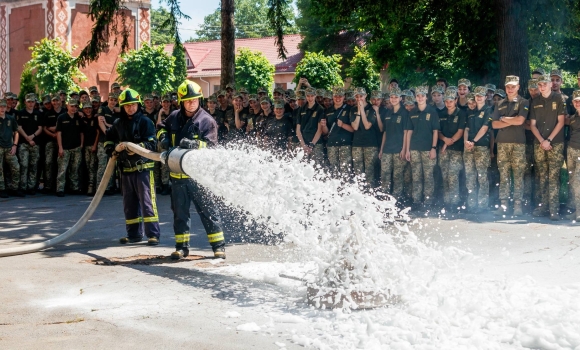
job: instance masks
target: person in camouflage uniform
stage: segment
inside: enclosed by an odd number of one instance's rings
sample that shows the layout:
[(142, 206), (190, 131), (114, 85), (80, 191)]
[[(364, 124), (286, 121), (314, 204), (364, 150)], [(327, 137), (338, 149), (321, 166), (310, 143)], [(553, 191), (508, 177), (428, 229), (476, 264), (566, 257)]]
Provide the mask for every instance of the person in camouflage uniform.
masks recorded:
[(332, 93), (333, 105), (329, 108), (325, 110), (326, 118), (327, 122), (322, 124), (322, 134), (328, 138), (327, 145), (327, 154), (331, 173), (336, 176), (342, 175), (349, 176), (352, 168), (352, 145), (353, 129), (350, 123), (350, 106), (344, 103), (345, 90), (341, 87), (334, 87)]
[(11, 193), (16, 194), (18, 190), (18, 184), (20, 171), (20, 167), (16, 155), (18, 141), (19, 137), (18, 130), (18, 126), (14, 116), (6, 114), (7, 108), (7, 101), (4, 99), (0, 99), (0, 198), (7, 198), (8, 196), (4, 180), (4, 159), (10, 168), (11, 179), (7, 187)]
[[(165, 120), (169, 115), (172, 111), (171, 106), (171, 97), (168, 93), (161, 98), (161, 107), (159, 110), (156, 125), (158, 131), (162, 129), (165, 124)], [(162, 187), (161, 195), (169, 195), (170, 191), (169, 182), (170, 172), (169, 168), (167, 164), (161, 164), (158, 173), (154, 173), (154, 177), (161, 179)], [(160, 153), (164, 151), (162, 143), (157, 143), (157, 149)], [(154, 169), (157, 171), (157, 167)], [(214, 107), (215, 110), (215, 104)]]
[[(526, 167), (526, 147), (525, 122), (528, 117), (529, 103), (526, 99), (518, 95), (519, 87), (519, 77), (515, 76), (506, 76), (505, 89), (507, 97), (499, 102), (493, 114), (492, 121), (493, 128), (498, 130), (496, 138), (497, 146), (497, 161), (500, 174), (500, 186), (499, 190), (500, 204), (494, 214), (499, 215), (505, 215), (509, 212), (510, 200), (513, 197), (513, 216), (519, 216), (523, 215), (523, 206), (524, 174)], [(512, 184), (514, 189), (512, 197), (510, 195)]]
[(20, 110), (16, 116), (20, 136), (19, 140), (18, 155), (20, 162), (20, 181), (19, 186), (22, 191), (32, 195), (36, 194), (36, 184), (37, 166), (39, 159), (39, 146), (35, 140), (38, 136), (42, 134), (42, 117), (39, 110), (35, 109), (36, 99), (36, 94), (27, 94), (25, 97), (25, 109)]
[(445, 108), (439, 112), (440, 127), (439, 138), (439, 162), (442, 174), (444, 193), (444, 203), (450, 211), (455, 212), (460, 211), (459, 175), (463, 167), (463, 151), (464, 149), (462, 140), (466, 122), (466, 111), (457, 108), (457, 95), (455, 90), (445, 90), (444, 99)]
[(538, 76), (538, 85), (541, 95), (532, 101), (530, 108), (531, 129), (536, 139), (536, 146), (534, 150), (535, 159), (540, 178), (539, 199), (537, 206), (533, 213), (534, 216), (550, 216), (550, 220), (560, 220), (559, 211), (560, 170), (564, 160), (564, 145), (565, 103), (560, 94), (553, 92), (551, 88), (552, 82), (549, 76)]
[(82, 118), (83, 142), (83, 151), (87, 173), (87, 196), (94, 196), (96, 189), (96, 174), (98, 161), (97, 158), (99, 127), (97, 117), (93, 115), (92, 104), (85, 103), (82, 106), (84, 117)]
[[(104, 145), (105, 141), (106, 130), (111, 127), (118, 116), (119, 107), (117, 107), (118, 99), (118, 94), (111, 92), (108, 96), (107, 105), (100, 108), (97, 113), (98, 117), (100, 131), (98, 139), (97, 158), (97, 163), (96, 188), (100, 187), (101, 180), (103, 176), (110, 157), (106, 154)], [(113, 193), (112, 190), (113, 186), (114, 176), (111, 176), (105, 194), (109, 195)]]
[(57, 140), (59, 149), (58, 154), (57, 197), (64, 197), (65, 184), (67, 171), (70, 165), (69, 175), (71, 182), (71, 188), (74, 193), (80, 193), (79, 172), (82, 156), (83, 132), (82, 122), (77, 111), (78, 107), (78, 101), (74, 99), (70, 99), (67, 104), (67, 113), (63, 113), (58, 117), (56, 130), (57, 132)]
[[(538, 200), (535, 189), (539, 189), (539, 173), (536, 171), (534, 162), (534, 143), (535, 137), (531, 130), (531, 122), (529, 118), (525, 121), (526, 147), (526, 169), (524, 173), (524, 193), (523, 195), (525, 208), (533, 208), (533, 203)], [(531, 78), (533, 79), (528, 80), (528, 91), (530, 95), (530, 102), (535, 98), (537, 98), (540, 94), (537, 83), (537, 79)]]
[[(305, 92), (307, 103), (299, 109), (299, 115), (296, 130), (296, 135), (307, 157), (311, 158), (318, 164), (323, 164), (324, 160), (324, 155), (323, 146), (321, 141), (322, 133), (322, 126), (320, 125), (320, 121), (324, 116), (324, 111), (321, 105), (316, 102), (316, 89), (310, 87), (305, 90)], [(254, 127), (258, 128), (258, 125), (255, 121)]]
[(60, 96), (56, 95), (51, 98), (51, 101), (53, 108), (44, 114), (44, 131), (47, 141), (45, 147), (45, 171), (44, 186), (43, 193), (50, 193), (54, 187), (54, 181), (56, 173), (55, 169), (56, 167), (56, 159), (58, 144), (57, 146), (56, 133), (56, 124), (58, 116), (63, 112)]
[(572, 97), (572, 101), (575, 111), (569, 118), (566, 123), (569, 125), (570, 136), (568, 145), (567, 164), (567, 168), (569, 175), (568, 209), (572, 212), (566, 216), (567, 219), (574, 220), (580, 224), (580, 139), (580, 90), (574, 90)]
[[(489, 188), (488, 169), (491, 163), (490, 136), (491, 110), (486, 104), (486, 98), (480, 94), (474, 97), (476, 105), (474, 109), (468, 108), (466, 128), (464, 132), (464, 154), (463, 154), (466, 178), (466, 184), (468, 191), (467, 204), (468, 212), (473, 213), (480, 213), (485, 211), (489, 204)], [(472, 99), (471, 95), (468, 100)]]

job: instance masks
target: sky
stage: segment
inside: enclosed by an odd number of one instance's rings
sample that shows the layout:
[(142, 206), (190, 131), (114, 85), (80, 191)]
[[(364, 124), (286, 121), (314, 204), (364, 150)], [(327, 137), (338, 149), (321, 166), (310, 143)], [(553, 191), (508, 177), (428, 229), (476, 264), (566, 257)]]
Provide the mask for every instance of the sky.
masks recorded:
[[(199, 29), (199, 25), (203, 23), (204, 17), (214, 12), (220, 6), (220, 0), (180, 0), (181, 11), (191, 17), (191, 19), (187, 21), (182, 21), (179, 31), (183, 41), (195, 36), (195, 30)], [(168, 7), (165, 2), (158, 0), (151, 0), (151, 6), (156, 9), (160, 7), (160, 2), (164, 7)]]

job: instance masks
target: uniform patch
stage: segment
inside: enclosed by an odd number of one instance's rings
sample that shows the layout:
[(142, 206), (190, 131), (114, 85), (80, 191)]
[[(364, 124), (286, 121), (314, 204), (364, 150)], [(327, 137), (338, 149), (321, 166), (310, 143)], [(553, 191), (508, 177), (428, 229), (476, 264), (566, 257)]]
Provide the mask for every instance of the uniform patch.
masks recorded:
[(429, 112), (426, 116), (426, 121), (430, 121), (430, 114)]
[(457, 123), (458, 121), (458, 116), (455, 116), (454, 121), (453, 119), (453, 123)]
[(397, 119), (396, 123), (400, 123), (402, 118), (400, 117), (402, 116), (398, 116)]
[(414, 119), (420, 117), (417, 115), (414, 116), (409, 117), (412, 119)]
[(543, 108), (543, 105), (536, 105), (535, 104), (534, 109), (537, 108)]
[(528, 106), (524, 106), (524, 108), (527, 112), (529, 109), (529, 107)]
[(342, 114), (343, 118), (346, 114), (346, 111), (343, 111)]
[(507, 106), (501, 106), (503, 107), (499, 107), (498, 110), (502, 110), (507, 108)]
[(447, 121), (447, 120), (446, 116), (445, 118), (440, 118), (440, 121)]
[(103, 113), (102, 112), (102, 108), (99, 108), (98, 111), (99, 114)]
[(37, 115), (35, 115), (34, 118), (35, 121), (37, 121)]
[(552, 102), (552, 110), (557, 110), (557, 103), (556, 102)]
[(519, 103), (517, 103), (514, 105), (514, 109), (517, 110), (519, 106)]
[(79, 121), (77, 119), (76, 124), (78, 127), (79, 125)]
[(483, 118), (485, 112), (483, 110), (479, 115), (478, 117), (481, 118)]
[(313, 118), (315, 118), (317, 113), (317, 111), (315, 111), (312, 115)]
[(7, 126), (10, 126), (11, 125), (11, 121), (9, 119), (7, 122)]

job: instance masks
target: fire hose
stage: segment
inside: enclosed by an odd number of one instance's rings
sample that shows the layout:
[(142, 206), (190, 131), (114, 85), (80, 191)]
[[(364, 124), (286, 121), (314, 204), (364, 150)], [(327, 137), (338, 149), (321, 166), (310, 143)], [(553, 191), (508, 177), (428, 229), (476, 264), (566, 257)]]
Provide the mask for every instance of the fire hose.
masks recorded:
[[(93, 215), (100, 202), (115, 168), (116, 153), (109, 160), (105, 171), (98, 188), (89, 206), (79, 220), (70, 228), (65, 232), (58, 236), (42, 242), (37, 243), (33, 243), (15, 247), (0, 249), (0, 257), (4, 257), (32, 253), (55, 246), (69, 239), (80, 231)], [(126, 142), (125, 145), (131, 151), (151, 160), (166, 163), (173, 172), (183, 172), (182, 165), (181, 167), (183, 156), (191, 150), (176, 148), (167, 152), (159, 153), (151, 151), (132, 143)]]

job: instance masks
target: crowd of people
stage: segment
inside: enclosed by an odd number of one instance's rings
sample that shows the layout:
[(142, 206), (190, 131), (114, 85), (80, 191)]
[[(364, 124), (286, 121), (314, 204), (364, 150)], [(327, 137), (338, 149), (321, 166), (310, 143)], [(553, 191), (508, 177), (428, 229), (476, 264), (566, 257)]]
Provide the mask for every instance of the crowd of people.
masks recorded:
[[(565, 219), (580, 221), (580, 155), (580, 89), (568, 97), (561, 92), (562, 74), (557, 68), (549, 72), (536, 68), (525, 89), (526, 98), (522, 97), (518, 76), (507, 76), (502, 90), (491, 84), (474, 87), (468, 79), (460, 79), (455, 86), (440, 78), (433, 87), (423, 86), (402, 90), (394, 78), (384, 91), (367, 91), (360, 87), (335, 87), (330, 91), (313, 87), (302, 77), (294, 90), (274, 89), (272, 95), (264, 87), (251, 94), (246, 88), (229, 85), (201, 102), (202, 107), (217, 123), (217, 143), (249, 142), (282, 156), (294, 156), (301, 149), (307, 159), (318, 164), (332, 175), (347, 180), (358, 176), (365, 188), (378, 195), (392, 195), (402, 204), (417, 212), (434, 211), (480, 213), (492, 211), (499, 216), (546, 216), (553, 220)], [(63, 91), (37, 99), (34, 94), (26, 94), (25, 105), (18, 109), (16, 96), (8, 91), (0, 102), (0, 155), (5, 164), (6, 179), (0, 176), (0, 197), (34, 195), (38, 191), (64, 196), (66, 192), (93, 195), (100, 182), (109, 157), (106, 151), (106, 135), (121, 112), (117, 101), (122, 88), (115, 82), (107, 99), (103, 102), (96, 87), (68, 94)], [(153, 92), (143, 96), (139, 109), (157, 128), (157, 138), (161, 139), (168, 129), (166, 119), (175, 110), (179, 110), (178, 92), (161, 96)], [(159, 163), (154, 165), (155, 190), (164, 196), (182, 180)], [(564, 163), (568, 173), (568, 193), (565, 205), (560, 204), (561, 170)], [(106, 194), (114, 194), (117, 181), (111, 178)], [(157, 142), (157, 151), (180, 145)]]

